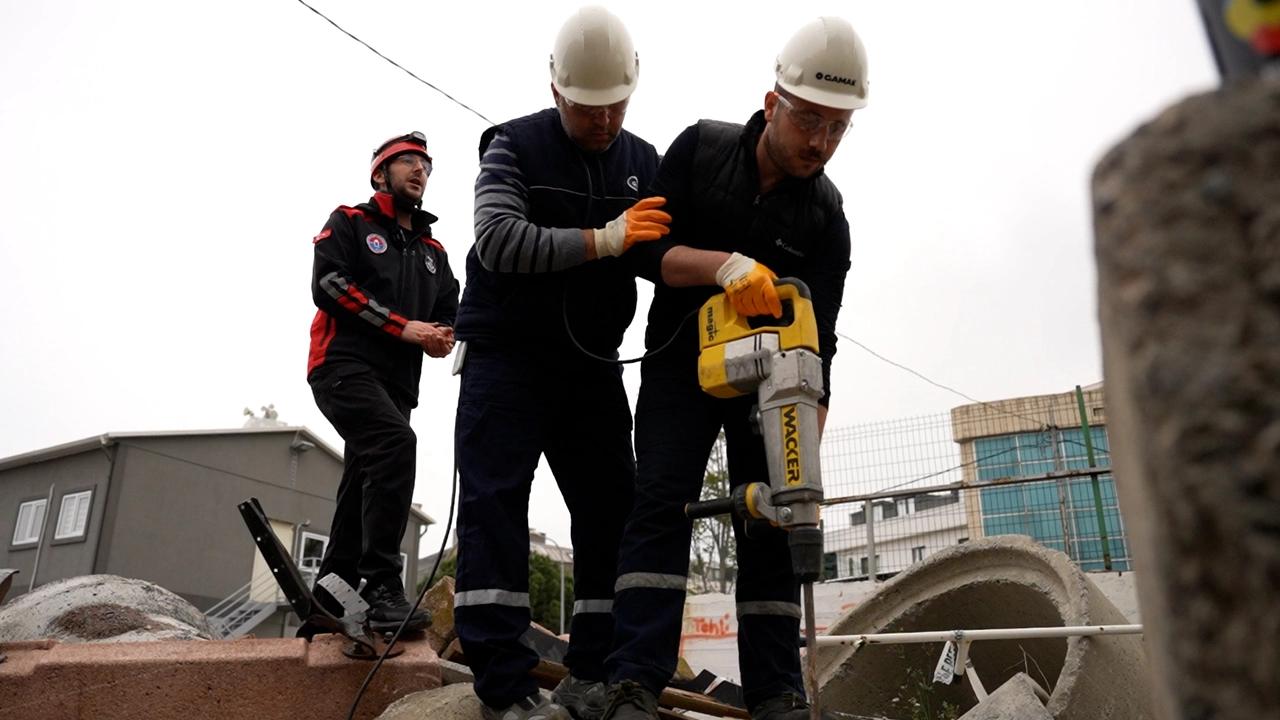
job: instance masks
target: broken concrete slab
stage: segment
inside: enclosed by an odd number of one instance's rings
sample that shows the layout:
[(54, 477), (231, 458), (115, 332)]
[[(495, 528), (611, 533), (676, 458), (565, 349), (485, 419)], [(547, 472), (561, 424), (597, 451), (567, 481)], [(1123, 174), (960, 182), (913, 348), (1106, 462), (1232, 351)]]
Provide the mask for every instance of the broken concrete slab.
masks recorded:
[(156, 640), (211, 640), (214, 635), (203, 613), (177, 595), (153, 583), (111, 575), (91, 575), (71, 578), (46, 584), (0, 607), (0, 642), (52, 639), (67, 642), (132, 642)]
[(403, 697), (389, 706), (376, 720), (421, 720), (426, 717), (435, 720), (477, 720), (481, 718), (482, 706), (474, 692), (473, 685), (468, 683), (449, 684), (436, 689), (417, 692)]
[[(938, 552), (886, 583), (878, 592), (835, 622), (826, 634), (832, 635), (995, 628), (1127, 624), (1127, 620), (1065, 554), (1045, 547), (1024, 536), (1001, 536), (981, 539)], [(985, 687), (1000, 686), (1017, 672), (1032, 674), (1051, 694), (1046, 708), (1057, 720), (1150, 719), (1147, 669), (1140, 635), (1110, 637), (976, 642), (969, 654)], [(934, 644), (823, 648), (819, 655), (822, 706), (846, 712), (893, 714), (894, 701), (933, 672), (941, 647)], [(963, 678), (950, 686), (940, 685), (929, 690), (937, 698), (968, 710), (977, 700)]]
[(962, 716), (959, 720), (1054, 720), (1038, 696), (1036, 683), (1024, 673), (1019, 673), (994, 691), (988, 697)]
[(418, 606), (429, 613), (432, 621), (426, 632), (427, 639), (436, 653), (441, 653), (456, 637), (454, 622), (454, 598), (455, 592), (454, 577), (444, 576), (429, 589)]
[[(0, 720), (64, 720), (68, 718), (91, 718), (98, 720), (222, 720), (226, 718), (252, 718), (256, 720), (297, 720), (301, 717), (344, 718), (372, 663), (348, 659), (341, 651), (348, 641), (339, 635), (318, 635), (311, 644), (302, 639), (246, 639), (206, 642), (172, 641), (106, 644), (45, 641), (2, 644), (0, 652), (8, 656), (0, 666)], [(356, 718), (373, 719), (395, 700), (413, 692), (441, 686), (438, 657), (424, 640), (403, 640), (404, 653), (385, 662), (363, 696)]]

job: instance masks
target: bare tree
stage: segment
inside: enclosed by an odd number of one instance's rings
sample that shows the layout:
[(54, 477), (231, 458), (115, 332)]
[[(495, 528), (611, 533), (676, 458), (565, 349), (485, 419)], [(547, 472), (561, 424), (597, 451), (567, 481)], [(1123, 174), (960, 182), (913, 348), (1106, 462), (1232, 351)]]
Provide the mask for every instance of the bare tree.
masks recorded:
[[(691, 550), (690, 577), (691, 591), (731, 593), (736, 579), (736, 546), (732, 523), (728, 515), (694, 520)], [(716, 441), (709, 458), (700, 499), (726, 498), (731, 490), (725, 452), (725, 438), (722, 432)]]

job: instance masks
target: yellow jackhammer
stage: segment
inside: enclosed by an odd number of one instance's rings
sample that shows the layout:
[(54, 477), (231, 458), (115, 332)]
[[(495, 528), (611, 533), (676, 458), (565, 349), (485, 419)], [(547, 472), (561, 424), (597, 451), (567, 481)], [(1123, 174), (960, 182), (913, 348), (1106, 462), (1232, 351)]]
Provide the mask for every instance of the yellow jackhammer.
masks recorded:
[(729, 513), (740, 517), (747, 528), (764, 522), (787, 531), (793, 572), (802, 587), (807, 667), (806, 688), (813, 720), (819, 719), (813, 585), (822, 572), (823, 540), (818, 507), (823, 497), (819, 456), (818, 402), (824, 391), (815, 315), (807, 286), (797, 279), (787, 278), (774, 282), (784, 311), (782, 317), (738, 315), (723, 293), (710, 298), (700, 309), (698, 319), (700, 336), (699, 379), (703, 391), (722, 399), (757, 392), (757, 417), (767, 454), (769, 485), (759, 482), (737, 486), (730, 497), (692, 503), (685, 507), (687, 516), (694, 519)]

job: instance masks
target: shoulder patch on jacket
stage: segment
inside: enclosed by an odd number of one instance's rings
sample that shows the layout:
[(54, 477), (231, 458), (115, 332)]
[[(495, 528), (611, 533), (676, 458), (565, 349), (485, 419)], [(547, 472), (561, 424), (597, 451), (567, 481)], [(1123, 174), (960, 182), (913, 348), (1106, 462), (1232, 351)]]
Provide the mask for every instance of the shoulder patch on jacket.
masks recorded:
[(443, 252), (447, 252), (441, 243), (433, 237), (425, 236), (425, 235), (420, 238), (422, 243), (435, 248)]
[(346, 206), (344, 205), (337, 208), (336, 212), (342, 212), (347, 218), (358, 217), (366, 217), (365, 212), (358, 208)]
[(318, 234), (313, 238), (313, 244), (317, 243), (332, 235), (332, 228), (326, 227)]

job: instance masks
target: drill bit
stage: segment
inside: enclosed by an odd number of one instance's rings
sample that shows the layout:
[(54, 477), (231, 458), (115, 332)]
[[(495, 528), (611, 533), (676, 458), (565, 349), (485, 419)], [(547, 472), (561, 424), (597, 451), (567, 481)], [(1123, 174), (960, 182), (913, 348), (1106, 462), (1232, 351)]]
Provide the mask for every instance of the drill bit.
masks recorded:
[(814, 614), (814, 594), (812, 582), (802, 583), (805, 623), (806, 663), (809, 669), (806, 675), (806, 690), (810, 704), (810, 720), (820, 720), (821, 716), (818, 697), (816, 626)]

